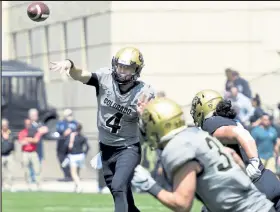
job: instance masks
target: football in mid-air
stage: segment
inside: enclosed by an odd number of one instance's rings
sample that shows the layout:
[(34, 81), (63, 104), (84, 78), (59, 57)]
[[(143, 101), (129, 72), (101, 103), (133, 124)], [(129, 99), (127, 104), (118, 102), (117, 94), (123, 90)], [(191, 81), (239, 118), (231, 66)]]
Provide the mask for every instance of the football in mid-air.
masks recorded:
[(30, 4), (27, 9), (27, 14), (29, 18), (33, 21), (37, 22), (41, 22), (44, 21), (49, 17), (50, 13), (49, 7), (44, 3), (42, 2), (34, 2)]

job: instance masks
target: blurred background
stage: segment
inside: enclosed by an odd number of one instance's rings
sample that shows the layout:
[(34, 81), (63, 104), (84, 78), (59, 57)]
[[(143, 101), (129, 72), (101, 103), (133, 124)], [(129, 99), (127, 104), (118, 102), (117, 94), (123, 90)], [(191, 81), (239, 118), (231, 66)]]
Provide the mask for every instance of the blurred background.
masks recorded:
[[(280, 136), (279, 128), (280, 92), (280, 3), (271, 1), (255, 2), (216, 2), (191, 2), (162, 2), (80, 1), (45, 1), (50, 9), (50, 16), (45, 22), (33, 22), (27, 17), (26, 10), (31, 1), (2, 1), (2, 117), (5, 125), (9, 124), (10, 138), (15, 146), (6, 152), (7, 160), (1, 167), (7, 169), (8, 189), (27, 190), (28, 186), (27, 175), (33, 180), (34, 170), (24, 168), (24, 145), (19, 138), (19, 132), (25, 129), (25, 118), (31, 119), (32, 108), (38, 111), (39, 119), (30, 121), (39, 123), (39, 127), (45, 126), (49, 129), (44, 132), (36, 148), (41, 169), (40, 174), (43, 183), (41, 189), (47, 190), (72, 191), (74, 187), (69, 172), (60, 166), (65, 158), (59, 146), (63, 142), (62, 136), (67, 128), (72, 128), (67, 120), (69, 116), (83, 125), (83, 134), (88, 140), (89, 149), (81, 174), (81, 178), (84, 184), (84, 192), (93, 192), (100, 191), (105, 187), (99, 173), (90, 167), (89, 161), (98, 151), (98, 137), (96, 123), (96, 111), (97, 107), (94, 88), (83, 85), (57, 73), (49, 73), (49, 61), (59, 61), (69, 57), (78, 66), (93, 72), (102, 67), (111, 66), (112, 56), (122, 47), (131, 45), (140, 49), (144, 56), (145, 64), (141, 79), (154, 86), (156, 90), (180, 103), (184, 109), (189, 125), (194, 124), (189, 114), (191, 100), (197, 92), (203, 89), (213, 89), (219, 91), (227, 98), (231, 100), (238, 113), (239, 120), (250, 130), (256, 128), (254, 133), (257, 139), (261, 126), (270, 126), (268, 133), (273, 134), (272, 139), (257, 141), (264, 155), (263, 160), (270, 161), (268, 166), (276, 172), (279, 147), (277, 141)], [(142, 163), (154, 174), (159, 174), (156, 153), (143, 146), (144, 154)], [(2, 129), (2, 143), (8, 137)], [(65, 130), (59, 130), (62, 125)], [(33, 159), (28, 159), (33, 165)]]

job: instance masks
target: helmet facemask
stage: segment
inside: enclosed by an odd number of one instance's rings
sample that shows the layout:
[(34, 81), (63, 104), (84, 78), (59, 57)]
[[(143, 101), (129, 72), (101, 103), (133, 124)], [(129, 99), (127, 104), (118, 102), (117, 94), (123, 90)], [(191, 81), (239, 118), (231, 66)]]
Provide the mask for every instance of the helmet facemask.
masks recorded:
[(116, 62), (114, 62), (113, 65), (113, 73), (112, 73), (114, 78), (118, 84), (128, 84), (132, 82), (138, 80), (136, 79), (140, 76), (139, 67), (139, 66), (134, 63), (134, 64), (129, 65), (123, 64)]
[[(139, 51), (139, 56), (135, 57), (132, 53), (131, 57), (129, 54), (118, 55), (112, 59), (112, 74), (114, 79), (118, 84), (123, 85), (128, 84), (137, 80), (140, 75), (142, 69), (144, 65), (143, 62), (143, 58), (141, 53)], [(121, 54), (123, 54), (122, 53), (118, 53)]]
[(193, 99), (191, 108), (190, 113), (194, 121), (195, 126), (197, 127), (201, 127), (203, 123), (204, 119), (204, 115), (203, 111), (197, 112), (198, 103), (201, 107), (202, 105), (202, 101), (201, 103), (199, 96), (198, 98), (197, 96)]

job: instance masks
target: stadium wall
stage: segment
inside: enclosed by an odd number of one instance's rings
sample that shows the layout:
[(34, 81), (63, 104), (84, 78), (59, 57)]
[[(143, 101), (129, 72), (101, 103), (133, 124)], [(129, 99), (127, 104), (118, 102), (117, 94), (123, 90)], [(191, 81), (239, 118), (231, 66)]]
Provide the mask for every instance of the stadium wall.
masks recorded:
[(57, 108), (60, 114), (65, 107), (73, 108), (77, 119), (83, 123), (85, 132), (90, 136), (93, 141), (97, 141), (95, 89), (70, 80), (55, 73), (48, 73), (48, 62), (70, 58), (74, 60), (76, 64), (93, 72), (98, 68), (110, 65), (112, 55), (121, 47), (128, 45), (137, 46), (143, 53), (146, 65), (143, 71), (142, 79), (150, 83), (159, 90), (165, 90), (166, 94), (184, 106), (189, 122), (191, 122), (188, 106), (194, 94), (201, 89), (210, 88), (223, 91), (225, 82), (224, 69), (228, 67), (234, 68), (245, 78), (251, 81), (252, 90), (260, 94), (265, 104), (274, 106), (280, 99), (274, 95), (280, 90), (280, 74), (270, 74), (280, 69), (280, 58), (277, 53), (280, 49), (280, 3), (271, 1), (255, 2), (152, 2), (144, 2), (98, 1), (84, 2), (72, 1), (67, 3), (58, 1), (44, 2), (49, 6), (51, 13), (48, 21), (36, 23), (29, 20), (26, 14), (26, 9), (30, 1), (16, 1), (3, 4), (5, 17), (4, 31), (5, 44), (4, 55), (6, 59), (18, 59), (42, 68), (45, 72), (45, 78), (49, 103)]

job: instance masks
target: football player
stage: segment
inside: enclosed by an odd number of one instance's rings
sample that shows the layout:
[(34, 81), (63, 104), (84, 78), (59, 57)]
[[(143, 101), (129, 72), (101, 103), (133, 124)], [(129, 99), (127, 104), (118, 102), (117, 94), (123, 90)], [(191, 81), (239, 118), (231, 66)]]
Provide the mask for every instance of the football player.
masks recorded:
[(136, 167), (132, 183), (135, 187), (148, 192), (158, 199), (160, 202), (174, 211), (190, 211), (195, 193), (211, 212), (225, 212), (227, 211), (236, 212), (242, 211), (259, 212), (275, 211), (271, 202), (259, 191), (256, 188), (242, 169), (234, 161), (230, 154), (225, 151), (223, 145), (215, 138), (211, 136), (206, 132), (196, 127), (191, 128), (187, 128), (185, 123), (183, 111), (179, 105), (171, 100), (164, 98), (159, 98), (148, 103), (143, 112), (141, 117), (142, 123), (141, 127), (145, 134), (145, 140), (153, 148), (157, 148), (162, 149), (161, 160), (166, 177), (173, 186), (173, 192), (168, 192), (158, 185), (146, 169), (139, 165)]
[(206, 131), (211, 135), (218, 138), (223, 144), (232, 149), (242, 158), (246, 166), (246, 172), (257, 188), (267, 196), (274, 204), (276, 211), (280, 211), (280, 182), (275, 174), (269, 170), (265, 169), (258, 156), (257, 146), (255, 141), (248, 131), (239, 123), (235, 119), (236, 113), (231, 107), (231, 102), (224, 100), (218, 92), (211, 90), (204, 90), (198, 93), (197, 93), (192, 102), (191, 114), (196, 125)]
[(52, 63), (50, 69), (54, 71), (66, 72), (72, 79), (79, 81), (87, 85), (95, 87), (98, 105), (97, 117), (102, 165), (105, 181), (113, 197), (115, 205), (115, 212), (135, 212), (140, 210), (135, 206), (130, 183), (133, 176), (133, 172), (135, 168), (140, 162), (141, 156), (140, 137), (138, 121), (144, 105), (152, 98), (156, 95), (151, 87), (138, 79), (144, 66), (144, 62), (142, 54), (137, 48), (130, 47), (120, 49), (112, 59), (112, 68), (101, 69), (96, 72), (91, 73), (87, 71), (77, 68), (74, 63), (70, 60)]

